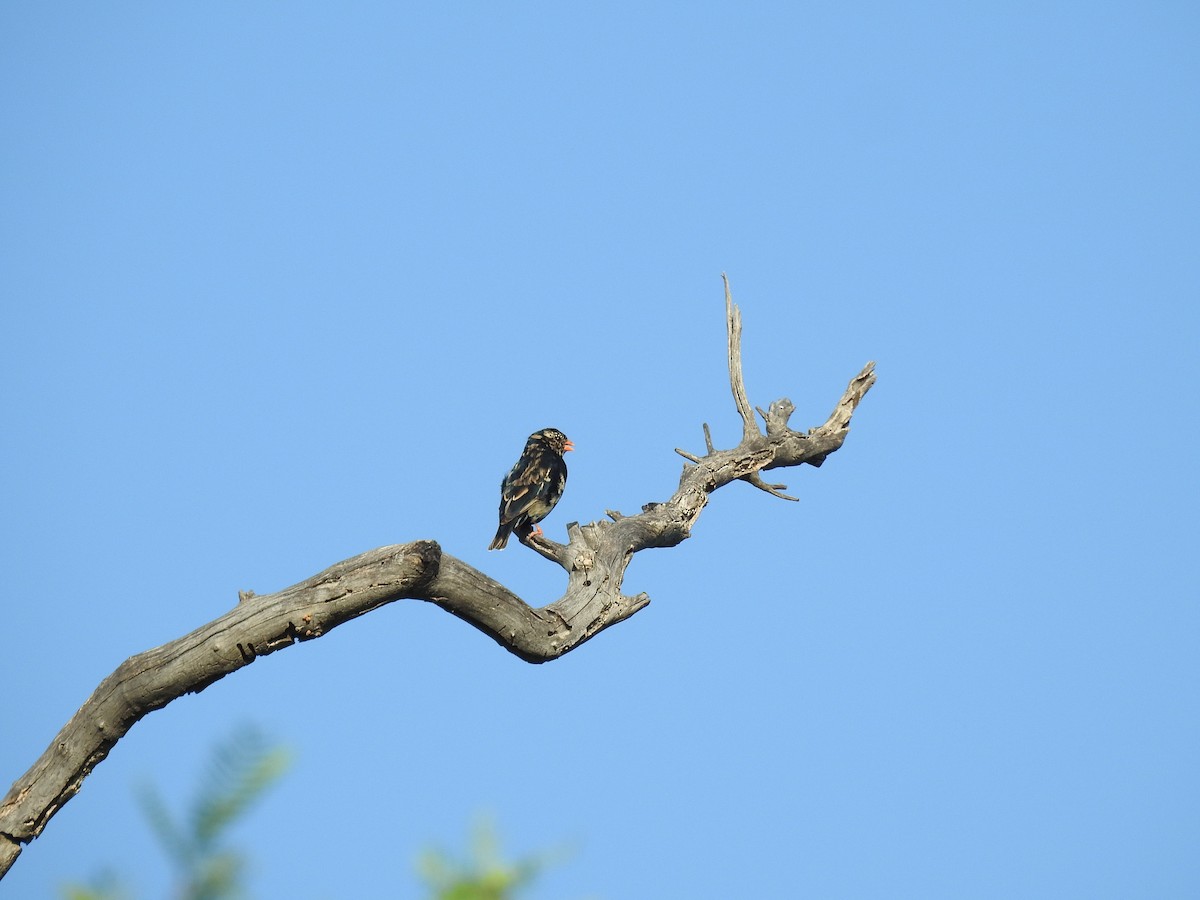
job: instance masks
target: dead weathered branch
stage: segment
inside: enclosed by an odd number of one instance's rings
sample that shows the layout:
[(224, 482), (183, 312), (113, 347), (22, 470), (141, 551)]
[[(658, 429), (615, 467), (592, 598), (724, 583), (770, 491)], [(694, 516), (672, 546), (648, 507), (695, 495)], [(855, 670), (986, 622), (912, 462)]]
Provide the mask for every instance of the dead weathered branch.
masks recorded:
[(723, 278), (727, 315), (728, 359), (731, 387), (739, 414), (743, 421), (743, 432), (744, 440), (748, 440), (760, 433), (746, 392), (742, 370), (741, 341), (742, 327), (740, 309), (733, 303), (728, 277), (723, 272)]
[(741, 317), (725, 280), (730, 385), (743, 426), (743, 440), (731, 450), (716, 450), (706, 423), (704, 456), (676, 450), (688, 460), (675, 492), (664, 502), (648, 503), (635, 516), (607, 510), (609, 519), (567, 526), (568, 542), (562, 545), (542, 535), (520, 537), (521, 542), (568, 573), (564, 596), (543, 607), (532, 606), (480, 571), (444, 552), (431, 540), (380, 548), (337, 564), (295, 586), (264, 597), (240, 591), (238, 604), (224, 615), (178, 639), (128, 659), (106, 678), (55, 738), (34, 766), (14, 784), (0, 804), (0, 878), (8, 871), (25, 844), (39, 836), (52, 816), (79, 791), (84, 779), (141, 717), (185, 694), (197, 692), (260, 657), (323, 634), (342, 623), (401, 598), (432, 602), (492, 637), (501, 647), (532, 663), (554, 660), (649, 604), (647, 594), (625, 595), (620, 589), (633, 554), (650, 547), (671, 547), (686, 539), (713, 491), (739, 479), (786, 500), (785, 485), (765, 483), (761, 471), (806, 463), (817, 467), (844, 442), (853, 412), (876, 379), (870, 362), (851, 382), (826, 423), (803, 434), (788, 428), (794, 405), (784, 397), (760, 413), (767, 433), (759, 428), (743, 382), (741, 354)]

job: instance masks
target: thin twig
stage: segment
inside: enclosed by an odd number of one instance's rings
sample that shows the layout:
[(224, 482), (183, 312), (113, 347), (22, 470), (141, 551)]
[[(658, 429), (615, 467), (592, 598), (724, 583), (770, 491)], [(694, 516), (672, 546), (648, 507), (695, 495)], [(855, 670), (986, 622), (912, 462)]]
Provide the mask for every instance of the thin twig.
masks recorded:
[(755, 487), (781, 499), (798, 502), (798, 498), (780, 492), (786, 489), (786, 484), (769, 484), (764, 482), (759, 474), (756, 472), (743, 477), (742, 479)]

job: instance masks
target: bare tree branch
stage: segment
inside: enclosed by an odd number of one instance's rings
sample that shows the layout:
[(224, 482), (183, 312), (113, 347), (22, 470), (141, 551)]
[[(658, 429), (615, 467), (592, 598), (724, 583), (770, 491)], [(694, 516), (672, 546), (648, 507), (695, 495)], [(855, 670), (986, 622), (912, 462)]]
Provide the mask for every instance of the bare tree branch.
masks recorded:
[(0, 879), (9, 869), (25, 844), (39, 836), (52, 816), (78, 792), (85, 778), (140, 718), (187, 693), (196, 692), (264, 655), (322, 635), (342, 623), (402, 598), (432, 602), (492, 637), (498, 644), (528, 662), (539, 663), (559, 658), (609, 627), (635, 614), (650, 602), (647, 594), (625, 595), (621, 590), (625, 571), (635, 553), (653, 547), (671, 547), (686, 539), (713, 491), (737, 479), (784, 499), (784, 485), (765, 483), (761, 471), (807, 463), (817, 467), (845, 441), (853, 411), (876, 380), (871, 362), (852, 380), (826, 423), (801, 434), (786, 425), (795, 407), (787, 398), (774, 401), (762, 415), (766, 433), (759, 429), (742, 378), (740, 314), (724, 278), (731, 390), (744, 427), (742, 443), (729, 450), (715, 450), (707, 423), (704, 427), (706, 453), (702, 456), (676, 450), (688, 460), (674, 494), (664, 502), (648, 503), (635, 516), (607, 510), (609, 520), (567, 525), (568, 542), (562, 545), (541, 535), (520, 537), (521, 542), (568, 573), (564, 596), (544, 607), (533, 607), (482, 572), (445, 553), (431, 540), (379, 548), (339, 563), (296, 585), (265, 597), (239, 591), (239, 603), (227, 613), (176, 640), (129, 658), (102, 682), (27, 773), (17, 780), (0, 804)]

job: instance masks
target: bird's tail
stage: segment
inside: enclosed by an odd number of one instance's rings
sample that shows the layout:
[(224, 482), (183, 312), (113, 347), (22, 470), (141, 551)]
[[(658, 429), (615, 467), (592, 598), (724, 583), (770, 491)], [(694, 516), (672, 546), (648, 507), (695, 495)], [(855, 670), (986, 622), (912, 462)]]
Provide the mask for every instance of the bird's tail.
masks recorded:
[(501, 525), (488, 548), (490, 550), (501, 550), (505, 548), (512, 528)]

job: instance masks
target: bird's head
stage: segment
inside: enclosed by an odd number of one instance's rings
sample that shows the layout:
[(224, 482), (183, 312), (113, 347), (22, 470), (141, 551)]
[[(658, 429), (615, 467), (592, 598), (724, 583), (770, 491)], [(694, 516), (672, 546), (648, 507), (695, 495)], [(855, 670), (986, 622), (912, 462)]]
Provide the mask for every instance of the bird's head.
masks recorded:
[(573, 443), (559, 430), (552, 428), (546, 428), (531, 435), (530, 440), (543, 443), (559, 455), (574, 449)]

